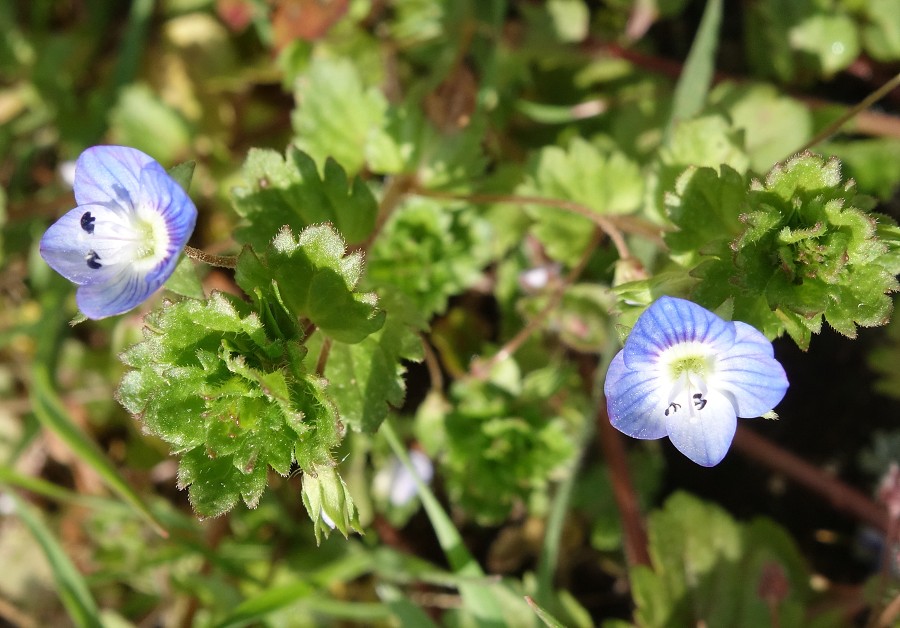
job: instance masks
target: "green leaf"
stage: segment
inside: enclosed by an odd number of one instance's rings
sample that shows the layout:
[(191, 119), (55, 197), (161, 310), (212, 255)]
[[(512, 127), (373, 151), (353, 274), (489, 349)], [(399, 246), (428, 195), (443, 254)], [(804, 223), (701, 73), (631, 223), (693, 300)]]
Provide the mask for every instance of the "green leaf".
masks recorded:
[(307, 319), (326, 335), (336, 340), (347, 343), (359, 342), (382, 327), (385, 313), (376, 309), (377, 299), (374, 293), (359, 293), (354, 291), (363, 271), (363, 257), (360, 251), (345, 256), (346, 246), (338, 233), (329, 224), (305, 228), (296, 238), (288, 227), (281, 229), (260, 259), (249, 247), (239, 257), (235, 277), (238, 284), (248, 294), (255, 295), (259, 289), (263, 297), (257, 297), (257, 302), (281, 302), (295, 318)]
[[(806, 606), (812, 599), (802, 559), (788, 534), (773, 523), (761, 519), (742, 525), (735, 522), (724, 510), (684, 493), (676, 493), (667, 500), (662, 510), (651, 513), (648, 522), (649, 549), (653, 569), (641, 566), (632, 569), (631, 580), (638, 624), (647, 627), (703, 624), (714, 625), (764, 625), (770, 622), (773, 610), (777, 613), (780, 625), (801, 625)], [(758, 591), (760, 587), (766, 587), (773, 578), (786, 580), (784, 597), (774, 608)]]
[(241, 497), (251, 509), (256, 506), (266, 486), (266, 465), (254, 466), (250, 471), (245, 473), (235, 467), (234, 461), (227, 458), (221, 459), (212, 457), (198, 447), (187, 452), (182, 456), (178, 470), (178, 489), (183, 490), (189, 488), (189, 498), (194, 509), (201, 517), (216, 517), (232, 509)]
[(891, 62), (900, 59), (900, 24), (896, 18), (900, 11), (900, 0), (868, 0), (864, 3), (865, 19), (862, 26), (862, 38), (864, 47), (867, 53), (880, 62)]
[[(889, 294), (900, 288), (894, 276), (897, 263), (898, 231), (890, 218), (869, 215), (865, 210), (872, 202), (856, 193), (853, 181), (842, 181), (839, 161), (805, 153), (774, 167), (763, 182), (754, 181), (742, 196), (739, 176), (724, 168), (718, 179), (712, 171), (689, 170), (680, 181), (675, 193), (668, 196), (669, 213), (679, 230), (665, 236), (680, 262), (700, 281), (691, 295), (698, 303), (713, 310), (730, 300), (734, 318), (750, 323), (772, 338), (786, 330), (803, 349), (808, 346), (811, 334), (820, 332), (822, 320), (849, 337), (856, 337), (856, 327), (886, 324), (893, 306)], [(735, 217), (743, 224), (735, 235)], [(733, 239), (725, 247), (725, 237)]]
[(762, 0), (753, 4), (747, 14), (745, 43), (748, 59), (755, 72), (761, 76), (772, 76), (783, 82), (796, 82), (807, 83), (821, 77), (827, 77), (849, 65), (859, 55), (859, 43), (855, 23), (841, 11), (839, 3), (824, 3), (817, 0)]
[(375, 433), (392, 408), (399, 408), (403, 403), (406, 391), (404, 376), (406, 370), (402, 360), (420, 361), (423, 356), (422, 341), (413, 326), (400, 315), (401, 308), (387, 307), (388, 314), (383, 327), (360, 342), (353, 344), (338, 342), (332, 344), (328, 357), (328, 361), (324, 375), (329, 380), (329, 394), (334, 399), (343, 422), (359, 432)]
[(73, 623), (81, 628), (99, 628), (103, 625), (97, 606), (83, 577), (78, 571), (50, 530), (33, 507), (12, 493), (8, 493), (15, 503), (15, 511), (37, 541), (49, 563), (61, 601)]
[(526, 596), (525, 601), (531, 606), (535, 613), (545, 626), (549, 628), (564, 628), (564, 625), (545, 609), (536, 603), (532, 598)]
[(587, 36), (590, 18), (588, 7), (583, 0), (548, 0), (546, 7), (557, 36), (561, 42), (580, 42)]
[(741, 173), (746, 172), (749, 162), (744, 147), (743, 133), (739, 130), (726, 118), (719, 114), (708, 114), (693, 119), (680, 121), (675, 127), (670, 141), (660, 149), (660, 159), (665, 172), (672, 172), (672, 181), (686, 168), (690, 166), (718, 168), (722, 163)]
[(719, 169), (723, 163), (742, 175), (748, 170), (749, 160), (744, 148), (744, 140), (743, 133), (721, 114), (708, 114), (697, 118), (681, 121), (675, 126), (668, 142), (660, 148), (656, 171), (656, 177), (650, 180), (651, 196), (651, 208), (657, 210), (661, 216), (665, 214), (665, 195), (676, 186), (676, 182), (685, 170), (691, 167)]
[(366, 88), (354, 64), (348, 59), (333, 59), (321, 57), (314, 60), (307, 75), (298, 80), (295, 93), (298, 106), (292, 115), (296, 146), (308, 153), (321, 165), (330, 156), (348, 172), (355, 173), (363, 168), (366, 142), (370, 134), (382, 126), (384, 114), (387, 105), (384, 96), (375, 88)]
[(194, 263), (189, 257), (183, 257), (179, 262), (170, 278), (165, 282), (165, 288), (176, 294), (196, 299), (202, 299), (205, 295), (203, 288)]
[(217, 628), (238, 628), (262, 620), (275, 611), (295, 605), (298, 601), (309, 597), (318, 591), (309, 583), (304, 581), (297, 581), (286, 585), (267, 588), (258, 594), (243, 601), (230, 611), (226, 617), (216, 624)]
[(735, 128), (743, 131), (745, 148), (750, 161), (750, 167), (757, 172), (766, 172), (776, 163), (793, 154), (811, 138), (813, 127), (812, 115), (807, 107), (799, 101), (783, 95), (772, 85), (742, 85), (723, 83), (714, 89), (710, 97), (712, 102), (726, 108)]
[(674, 191), (666, 195), (666, 207), (669, 218), (678, 230), (665, 233), (665, 241), (677, 258), (681, 258), (683, 265), (692, 266), (699, 261), (701, 255), (713, 255), (726, 256), (730, 254), (729, 243), (741, 233), (743, 228), (740, 217), (746, 209), (747, 184), (741, 174), (726, 165), (722, 165), (720, 173), (711, 168), (689, 168), (677, 180)]
[(378, 587), (379, 596), (389, 607), (401, 626), (419, 626), (425, 628), (437, 628), (437, 626), (425, 612), (425, 611), (407, 598), (403, 594), (399, 588), (386, 583), (382, 583)]
[(191, 133), (189, 125), (180, 113), (168, 105), (149, 86), (142, 84), (133, 84), (122, 88), (118, 101), (110, 114), (110, 135), (116, 144), (139, 147), (159, 161), (165, 163), (171, 162), (189, 151)]
[(388, 111), (385, 128), (374, 131), (370, 136), (366, 149), (367, 162), (371, 171), (386, 174), (403, 174), (414, 176), (417, 186), (428, 189), (455, 187), (470, 188), (473, 180), (483, 173), (488, 162), (482, 146), (487, 124), (482, 116), (475, 116), (462, 129), (455, 126), (441, 130), (424, 115), (422, 103), (412, 101), (401, 106), (391, 107)]
[(482, 275), (482, 270), (491, 260), (491, 233), (485, 221), (473, 207), (460, 208), (447, 205), (432, 199), (414, 198), (397, 209), (388, 221), (367, 258), (367, 284), (380, 291), (391, 290), (395, 300), (406, 299), (422, 320), (429, 320), (433, 314), (445, 311), (448, 297), (460, 293), (475, 283)]
[[(637, 209), (642, 200), (644, 190), (643, 179), (640, 168), (620, 151), (602, 151), (594, 145), (576, 136), (570, 143), (567, 150), (554, 146), (544, 147), (531, 168), (531, 174), (527, 182), (517, 190), (517, 194), (573, 201), (582, 205), (600, 215), (629, 213)], [(552, 258), (571, 265), (576, 264), (591, 241), (595, 226), (590, 219), (574, 212), (550, 206), (531, 205), (528, 210), (535, 222), (532, 228), (535, 235), (544, 245)]]
[(248, 222), (237, 230), (235, 237), (241, 243), (249, 244), (258, 250), (263, 250), (273, 237), (285, 225), (297, 232), (308, 226), (319, 223), (331, 223), (351, 243), (363, 242), (372, 232), (378, 210), (377, 202), (366, 184), (357, 177), (350, 183), (342, 167), (332, 159), (325, 159), (323, 174), (319, 174), (315, 163), (309, 155), (291, 146), (283, 159), (278, 152), (266, 149), (251, 149), (241, 171), (246, 185), (233, 190), (235, 210)]
[(145, 340), (126, 351), (121, 357), (133, 370), (125, 374), (116, 394), (120, 402), (141, 420), (146, 430), (168, 442), (176, 453), (182, 453), (178, 479), (179, 488), (189, 487), (189, 498), (200, 516), (217, 516), (231, 509), (239, 500), (254, 508), (265, 489), (267, 468), (287, 476), (295, 461), (304, 471), (332, 463), (331, 451), (340, 441), (338, 417), (325, 392), (325, 382), (304, 368), (305, 349), (292, 338), (279, 338), (280, 328), (267, 327), (258, 313), (252, 311), (246, 302), (215, 292), (207, 302), (189, 300), (167, 305), (146, 317)]
[(791, 29), (790, 36), (791, 45), (799, 55), (815, 58), (818, 64), (818, 69), (822, 76), (827, 78), (850, 65), (860, 54), (856, 25), (849, 16), (840, 14), (825, 14), (821, 13), (808, 17)]
[(853, 177), (862, 192), (874, 195), (885, 201), (891, 199), (900, 184), (900, 138), (873, 138), (871, 139), (855, 139), (851, 141), (830, 141), (821, 147), (822, 152), (838, 157), (842, 162), (846, 176)]
[(192, 160), (191, 161), (183, 162), (174, 166), (168, 170), (168, 174), (183, 188), (185, 192), (189, 192), (194, 171), (196, 166), (196, 162)]

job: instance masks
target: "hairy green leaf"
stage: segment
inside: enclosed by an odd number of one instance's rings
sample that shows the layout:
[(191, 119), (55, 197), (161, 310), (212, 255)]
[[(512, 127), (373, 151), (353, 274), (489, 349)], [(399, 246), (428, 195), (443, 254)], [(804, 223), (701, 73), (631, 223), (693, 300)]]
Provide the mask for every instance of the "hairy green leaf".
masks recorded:
[(328, 336), (341, 342), (354, 343), (360, 341), (381, 327), (384, 321), (384, 313), (376, 309), (377, 297), (372, 293), (359, 293), (354, 291), (363, 273), (363, 258), (361, 252), (345, 255), (346, 247), (339, 234), (327, 224), (305, 228), (296, 238), (288, 227), (282, 228), (260, 258), (248, 247), (240, 256), (236, 271), (236, 282), (249, 294), (255, 295), (260, 308), (266, 303), (281, 303), (294, 318), (306, 319)]
[(265, 488), (268, 467), (286, 476), (295, 462), (303, 469), (331, 462), (331, 451), (340, 441), (337, 413), (325, 393), (324, 381), (303, 369), (304, 348), (291, 339), (278, 338), (264, 327), (259, 315), (245, 303), (217, 292), (206, 302), (189, 300), (167, 305), (147, 316), (144, 341), (123, 353), (123, 361), (134, 369), (124, 376), (116, 395), (125, 408), (140, 418), (146, 430), (168, 442), (176, 453), (183, 454), (179, 470), (179, 488), (189, 487), (189, 495), (197, 513), (203, 516), (216, 516), (227, 511), (241, 499), (250, 507), (255, 506)]
[(349, 172), (356, 173), (364, 166), (366, 141), (371, 132), (381, 127), (386, 107), (386, 99), (376, 88), (366, 88), (355, 65), (348, 60), (321, 57), (313, 62), (308, 73), (297, 81), (295, 92), (298, 105), (292, 116), (296, 144), (321, 164), (330, 156)]
[[(711, 171), (687, 171), (668, 200), (669, 215), (679, 230), (666, 236), (674, 251), (683, 253), (679, 258), (700, 281), (692, 294), (698, 303), (714, 309), (730, 300), (735, 318), (752, 324), (771, 337), (786, 331), (803, 349), (808, 346), (811, 334), (819, 332), (823, 320), (843, 334), (855, 338), (857, 326), (875, 326), (887, 323), (893, 305), (888, 295), (900, 287), (895, 277), (898, 240), (896, 225), (888, 218), (867, 213), (872, 201), (857, 194), (852, 180), (842, 180), (839, 161), (805, 153), (776, 166), (762, 182), (756, 180), (743, 192), (740, 178), (725, 167), (717, 179)], [(742, 224), (737, 235), (734, 220), (737, 216)], [(734, 237), (726, 248), (723, 244), (723, 237)], [(703, 222), (703, 215), (719, 224)]]
[(235, 210), (246, 220), (246, 224), (237, 230), (235, 239), (262, 251), (281, 228), (287, 226), (297, 232), (308, 226), (319, 223), (331, 223), (351, 243), (362, 242), (372, 233), (378, 209), (376, 200), (365, 183), (358, 178), (349, 181), (343, 168), (331, 158), (324, 160), (324, 169), (321, 176), (313, 159), (301, 150), (291, 147), (283, 158), (278, 152), (266, 149), (251, 149), (242, 169), (245, 186), (236, 188), (233, 192)]

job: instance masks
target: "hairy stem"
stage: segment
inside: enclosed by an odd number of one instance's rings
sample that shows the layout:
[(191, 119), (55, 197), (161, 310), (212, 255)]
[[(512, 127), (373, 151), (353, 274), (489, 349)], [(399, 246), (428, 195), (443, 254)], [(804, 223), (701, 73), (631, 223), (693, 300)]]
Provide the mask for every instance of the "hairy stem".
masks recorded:
[(900, 86), (900, 72), (878, 89), (873, 92), (859, 103), (851, 108), (819, 132), (797, 152), (802, 152), (809, 149), (827, 139), (839, 131), (843, 125), (876, 102), (884, 97), (894, 89)]
[(212, 266), (232, 269), (236, 268), (238, 258), (235, 256), (222, 256), (210, 254), (190, 246), (185, 246), (184, 249), (185, 254), (192, 259), (205, 263)]

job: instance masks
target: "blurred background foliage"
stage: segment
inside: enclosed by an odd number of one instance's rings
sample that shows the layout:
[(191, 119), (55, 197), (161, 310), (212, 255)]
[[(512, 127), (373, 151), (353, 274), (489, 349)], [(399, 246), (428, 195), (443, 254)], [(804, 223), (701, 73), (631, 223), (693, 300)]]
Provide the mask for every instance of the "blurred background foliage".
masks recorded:
[[(491, 193), (561, 198), (600, 208), (629, 229), (634, 254), (655, 273), (654, 288), (678, 290), (684, 277), (657, 263), (668, 193), (686, 167), (728, 165), (746, 177), (759, 177), (900, 70), (900, 0), (763, 0), (725, 5), (709, 96), (680, 125), (670, 126), (675, 90), (706, 4), (688, 0), (34, 0), (0, 3), (0, 560), (0, 625), (219, 626), (411, 625), (537, 625), (538, 617), (521, 599), (527, 593), (568, 626), (631, 621), (650, 626), (689, 624), (698, 608), (715, 625), (841, 625), (892, 598), (900, 584), (876, 575), (883, 535), (786, 486), (783, 474), (732, 455), (712, 480), (669, 456), (660, 442), (630, 448), (628, 461), (637, 501), (648, 513), (650, 566), (630, 570), (613, 489), (615, 477), (594, 438), (590, 362), (617, 338), (608, 286), (630, 278), (610, 247), (597, 247), (588, 218), (550, 207), (494, 201)], [(435, 461), (433, 489), (450, 518), (422, 512), (418, 498), (398, 503), (377, 477), (398, 463), (388, 435), (348, 432), (338, 455), (366, 535), (333, 536), (320, 544), (299, 497), (302, 478), (268, 475), (269, 491), (254, 510), (241, 505), (218, 519), (199, 521), (176, 483), (176, 460), (115, 401), (114, 392), (126, 369), (118, 356), (141, 337), (143, 308), (120, 318), (68, 326), (75, 312), (72, 288), (39, 260), (36, 241), (49, 223), (72, 206), (72, 163), (83, 148), (102, 143), (133, 145), (166, 165), (197, 161), (190, 192), (201, 213), (192, 244), (214, 253), (237, 252), (235, 241), (265, 244), (266, 234), (247, 230), (246, 217), (271, 208), (254, 195), (268, 185), (289, 190), (304, 175), (280, 157), (292, 142), (328, 177), (327, 157), (364, 183), (351, 202), (395, 206), (369, 252), (367, 281), (402, 295), (392, 307), (427, 335), (425, 363), (407, 363), (406, 396), (394, 395), (390, 434)], [(854, 345), (826, 330), (805, 355), (786, 343), (776, 345), (796, 391), (766, 435), (868, 493), (899, 453), (900, 327), (895, 319), (885, 330), (865, 331)], [(815, 150), (833, 155), (884, 215), (900, 216), (900, 93), (895, 89), (875, 108), (864, 111)], [(492, 354), (530, 322), (540, 323), (518, 347), (515, 362), (486, 365), (488, 376), (472, 379), (472, 356)], [(478, 564), (461, 567), (443, 556), (452, 527)], [(231, 275), (216, 268), (203, 277), (203, 289), (238, 292)], [(455, 198), (473, 192), (487, 196), (476, 204)], [(413, 184), (425, 193), (397, 200)], [(260, 187), (257, 172), (279, 175)]]

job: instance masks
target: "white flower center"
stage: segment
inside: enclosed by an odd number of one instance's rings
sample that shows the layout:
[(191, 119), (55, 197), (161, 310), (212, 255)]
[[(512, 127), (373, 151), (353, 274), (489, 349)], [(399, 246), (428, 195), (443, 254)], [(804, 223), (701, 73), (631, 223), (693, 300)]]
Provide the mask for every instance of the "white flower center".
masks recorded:
[(134, 251), (132, 261), (137, 271), (148, 271), (156, 266), (161, 261), (167, 257), (170, 243), (170, 236), (164, 217), (155, 209), (140, 205), (137, 209), (132, 224), (135, 234), (135, 240), (138, 245)]
[(706, 407), (708, 390), (707, 381), (712, 378), (715, 372), (716, 358), (707, 345), (695, 341), (676, 344), (661, 353), (659, 357), (659, 364), (664, 374), (668, 376), (670, 383), (669, 392), (666, 400), (668, 404), (664, 412), (665, 416), (669, 417), (684, 411), (694, 418)]
[(120, 265), (130, 265), (135, 272), (144, 273), (149, 272), (168, 256), (171, 239), (164, 216), (154, 207), (140, 204), (131, 211), (115, 213), (85, 211), (81, 217), (81, 228), (87, 235), (90, 248), (85, 255), (85, 263), (91, 268), (96, 270), (105, 266)]

